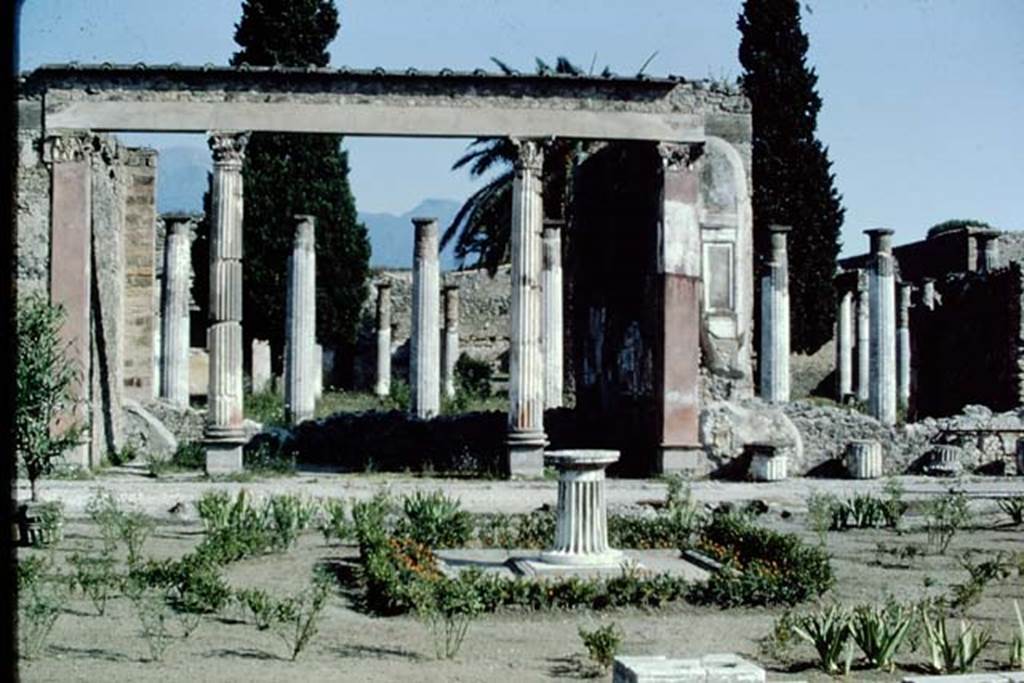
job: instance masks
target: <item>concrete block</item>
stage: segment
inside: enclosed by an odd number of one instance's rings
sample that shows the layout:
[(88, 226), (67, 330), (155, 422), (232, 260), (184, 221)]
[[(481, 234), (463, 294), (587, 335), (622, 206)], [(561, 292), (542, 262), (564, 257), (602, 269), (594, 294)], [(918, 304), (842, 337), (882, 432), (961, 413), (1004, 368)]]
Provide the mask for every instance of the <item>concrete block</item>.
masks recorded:
[(615, 658), (612, 683), (765, 683), (766, 675), (764, 669), (733, 654), (713, 654), (697, 658), (669, 658), (665, 656), (624, 656)]

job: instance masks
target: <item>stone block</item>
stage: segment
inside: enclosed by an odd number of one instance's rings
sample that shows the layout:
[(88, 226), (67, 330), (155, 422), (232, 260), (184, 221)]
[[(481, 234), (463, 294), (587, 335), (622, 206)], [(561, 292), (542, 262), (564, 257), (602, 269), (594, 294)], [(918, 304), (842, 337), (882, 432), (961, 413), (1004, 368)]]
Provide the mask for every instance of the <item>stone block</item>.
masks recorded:
[(205, 446), (206, 452), (206, 473), (210, 475), (227, 474), (241, 471), (243, 467), (243, 444), (236, 442), (206, 442)]
[(927, 474), (935, 476), (957, 476), (962, 470), (963, 466), (961, 461), (962, 455), (962, 449), (958, 446), (947, 444), (941, 444), (933, 447), (928, 456), (928, 462), (925, 468)]
[(853, 440), (847, 446), (844, 458), (847, 471), (850, 477), (854, 479), (872, 479), (881, 477), (883, 472), (882, 451), (881, 445), (878, 441), (870, 440)]
[(765, 683), (766, 675), (764, 669), (735, 655), (729, 654), (717, 654), (696, 658), (671, 658), (664, 656), (626, 656), (616, 657), (613, 672), (613, 683)]

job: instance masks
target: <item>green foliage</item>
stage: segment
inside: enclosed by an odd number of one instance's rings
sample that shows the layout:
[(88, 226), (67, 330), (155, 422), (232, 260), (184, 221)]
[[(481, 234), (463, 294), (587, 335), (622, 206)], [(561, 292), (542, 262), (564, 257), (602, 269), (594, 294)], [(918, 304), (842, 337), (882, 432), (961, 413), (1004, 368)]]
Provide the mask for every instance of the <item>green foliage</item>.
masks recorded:
[(354, 535), (354, 526), (347, 516), (347, 507), (343, 499), (332, 498), (322, 501), (321, 507), (321, 516), (318, 522), (318, 528), (324, 536), (325, 543), (329, 544), (333, 539), (339, 542), (349, 541)]
[(899, 530), (902, 518), (906, 513), (909, 507), (903, 498), (905, 491), (903, 486), (896, 478), (890, 477), (886, 482), (883, 488), (884, 497), (883, 502), (884, 506), (883, 513), (885, 520), (886, 526), (894, 530)]
[(704, 529), (698, 542), (698, 547), (715, 559), (724, 563), (724, 568), (714, 573), (698, 594), (697, 599), (726, 607), (742, 605), (794, 605), (827, 591), (835, 581), (828, 554), (820, 548), (807, 545), (794, 534), (780, 533), (753, 525), (749, 520), (737, 515), (715, 515)]
[(971, 521), (972, 517), (967, 496), (964, 492), (951, 490), (946, 494), (930, 498), (923, 502), (923, 510), (929, 545), (937, 549), (940, 554), (945, 554), (955, 535)]
[(839, 250), (839, 233), (844, 214), (827, 151), (816, 137), (817, 116), (823, 102), (816, 91), (817, 74), (805, 64), (809, 41), (801, 26), (798, 0), (745, 0), (737, 23), (742, 37), (738, 56), (744, 72), (739, 82), (752, 103), (753, 197), (755, 268), (757, 273), (770, 256), (769, 225), (780, 224), (792, 226), (788, 248), (793, 351), (805, 353), (816, 351), (832, 334), (836, 306), (833, 282)]
[(935, 673), (964, 673), (973, 669), (974, 661), (991, 640), (991, 634), (975, 628), (974, 624), (961, 619), (959, 623), (959, 632), (955, 637), (947, 630), (946, 617), (938, 613), (934, 618), (926, 611), (922, 611), (921, 618), (927, 635), (930, 657), (930, 666)]
[(408, 383), (402, 380), (393, 379), (390, 385), (388, 400), (393, 408), (403, 412), (408, 410), (411, 402), (411, 389)]
[[(474, 515), (475, 527), (474, 534), (481, 545), (485, 547), (498, 547), (506, 549), (520, 549), (543, 548), (550, 546), (554, 539), (556, 518), (553, 512), (536, 511), (525, 514), (513, 515), (501, 513)], [(613, 546), (622, 547), (633, 547), (621, 542), (621, 537), (611, 530), (615, 524), (613, 515), (609, 520), (609, 537)]]
[(202, 441), (182, 441), (178, 446), (171, 458), (171, 464), (179, 468), (186, 469), (205, 469), (205, 449)]
[(174, 637), (171, 627), (174, 617), (162, 591), (146, 588), (132, 598), (132, 602), (141, 625), (141, 633), (147, 644), (152, 662), (161, 662)]
[(127, 548), (127, 560), (130, 567), (138, 563), (144, 543), (152, 532), (154, 527), (154, 522), (139, 511), (122, 509), (116, 498), (107, 491), (97, 490), (86, 506), (87, 513), (98, 528), (103, 542), (105, 554), (109, 555), (122, 544)]
[(808, 510), (807, 519), (807, 527), (818, 535), (820, 545), (825, 547), (828, 533), (833, 527), (834, 513), (840, 503), (833, 495), (814, 493), (808, 498), (807, 505)]
[(285, 642), (288, 648), (290, 659), (294, 662), (300, 653), (306, 648), (318, 632), (321, 615), (330, 594), (331, 578), (320, 572), (316, 572), (311, 586), (295, 596), (281, 600), (275, 607), (274, 626), (277, 633)]
[(266, 427), (280, 427), (287, 428), (289, 424), (285, 410), (283, 395), (272, 390), (261, 391), (244, 395), (244, 413), (246, 417), (262, 424)]
[[(342, 137), (337, 135), (254, 133), (248, 142), (244, 164), (246, 256), (245, 265), (244, 319), (247, 338), (268, 339), (275, 350), (284, 348), (285, 266), (292, 247), (293, 231), (281, 223), (297, 213), (316, 217), (317, 288), (316, 329), (326, 336), (319, 341), (343, 351), (353, 346), (361, 307), (365, 298), (370, 250), (365, 227), (357, 221), (355, 203), (349, 187), (347, 153), (341, 149)], [(251, 0), (243, 3), (243, 11), (234, 37), (241, 49), (232, 56), (231, 65), (286, 66), (296, 67), (325, 66), (329, 60), (327, 48), (338, 32), (337, 11), (332, 0)]]
[(1024, 521), (1024, 495), (1018, 495), (997, 499), (997, 503), (1001, 511), (1010, 517), (1010, 521), (1015, 525), (1021, 525)]
[(243, 465), (246, 472), (261, 474), (282, 474), (289, 475), (296, 473), (296, 463), (294, 454), (285, 443), (269, 440), (253, 440), (243, 449)]
[(484, 399), (491, 396), (491, 383), (493, 371), (490, 363), (474, 358), (468, 354), (462, 353), (456, 363), (455, 370), (456, 389), (470, 397), (478, 399)]
[(234, 592), (234, 600), (251, 614), (254, 622), (259, 630), (268, 630), (273, 624), (277, 613), (278, 603), (263, 589), (242, 589)]
[(852, 637), (865, 656), (870, 667), (892, 671), (895, 665), (893, 659), (906, 636), (914, 618), (914, 610), (899, 604), (891, 602), (883, 607), (861, 606), (854, 609), (850, 626)]
[(37, 500), (37, 481), (52, 472), (65, 453), (80, 443), (85, 426), (73, 416), (79, 402), (74, 389), (82, 379), (82, 371), (68, 355), (68, 345), (62, 341), (60, 332), (64, 317), (63, 308), (51, 305), (41, 295), (31, 295), (17, 308), (16, 329), (17, 333), (15, 405), (15, 448), (29, 480), (32, 500)]
[(381, 546), (386, 543), (390, 535), (391, 527), (389, 520), (395, 510), (395, 504), (389, 492), (384, 488), (375, 493), (371, 499), (364, 501), (357, 501), (352, 504), (352, 515), (355, 538), (360, 548), (361, 555), (366, 558), (366, 550)]
[(483, 605), (475, 585), (480, 575), (471, 570), (455, 578), (442, 577), (421, 580), (416, 583), (413, 593), (413, 602), (417, 615), (428, 626), (437, 659), (451, 659), (456, 656), (471, 624), (483, 612)]
[(399, 533), (433, 549), (465, 546), (471, 534), (471, 516), (466, 511), (462, 510), (460, 500), (447, 497), (440, 489), (429, 493), (417, 492), (410, 496), (403, 497), (403, 507), (405, 516), (399, 524)]
[(33, 513), (37, 520), (39, 533), (37, 545), (44, 547), (53, 546), (61, 540), (64, 521), (64, 505), (58, 501), (51, 501), (34, 506)]
[(929, 228), (927, 234), (929, 238), (947, 232), (963, 229), (969, 227), (978, 227), (988, 229), (993, 227), (987, 222), (975, 219), (951, 219), (936, 224)]
[(70, 580), (71, 585), (88, 597), (93, 604), (99, 616), (105, 615), (107, 599), (121, 586), (121, 577), (116, 571), (116, 561), (110, 554), (88, 555), (74, 553), (68, 557), (68, 563), (73, 571)]
[(33, 659), (42, 652), (60, 614), (64, 597), (59, 584), (51, 577), (46, 576), (49, 566), (47, 561), (34, 561), (29, 560), (18, 562), (18, 617), (17, 628), (19, 655), (26, 659)]
[(850, 613), (838, 605), (832, 605), (827, 608), (797, 617), (792, 626), (793, 632), (814, 647), (819, 659), (819, 667), (828, 674), (835, 674), (841, 671), (848, 672), (852, 655), (850, 640), (852, 634)]
[(613, 622), (604, 626), (588, 630), (582, 627), (578, 627), (578, 633), (588, 654), (589, 659), (598, 667), (600, 672), (605, 672), (610, 669), (621, 646), (623, 635), (621, 629)]
[(991, 582), (1004, 580), (1012, 575), (1012, 567), (1009, 554), (1000, 552), (975, 564), (973, 559), (974, 551), (965, 551), (960, 558), (960, 565), (970, 574), (967, 582), (960, 584), (954, 584), (951, 589), (952, 593), (952, 598), (949, 603), (951, 608), (962, 613), (979, 603), (985, 589)]

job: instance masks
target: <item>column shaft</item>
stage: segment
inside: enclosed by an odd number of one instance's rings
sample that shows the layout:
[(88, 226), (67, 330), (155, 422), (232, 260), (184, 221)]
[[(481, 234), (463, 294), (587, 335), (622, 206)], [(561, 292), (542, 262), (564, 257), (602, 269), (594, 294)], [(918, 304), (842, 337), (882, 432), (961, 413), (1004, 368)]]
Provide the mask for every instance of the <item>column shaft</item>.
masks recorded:
[(415, 234), (412, 296), (413, 300), (411, 340), (410, 373), (411, 394), (410, 411), (415, 417), (425, 419), (438, 415), (440, 406), (440, 351), (439, 300), (438, 227), (435, 218), (414, 218)]
[(906, 410), (910, 403), (911, 370), (910, 317), (911, 293), (912, 289), (910, 283), (900, 283), (898, 288), (899, 296), (899, 304), (897, 318), (897, 393), (899, 406)]
[(206, 470), (211, 473), (236, 471), (242, 469), (242, 449), (245, 439), (243, 427), (243, 399), (242, 298), (243, 182), (241, 173), (247, 134), (211, 134), (209, 141), (214, 157), (211, 197), (212, 209), (210, 249), (210, 298), (208, 340), (209, 360), (209, 379), (206, 433)]
[(837, 396), (840, 403), (853, 393), (853, 359), (852, 355), (853, 347), (853, 324), (852, 319), (853, 295), (851, 291), (846, 291), (841, 294), (839, 305), (837, 323), (836, 346), (837, 360), (836, 364), (837, 372)]
[(563, 406), (564, 353), (563, 348), (564, 339), (563, 320), (563, 283), (561, 237), (561, 221), (543, 221), (543, 259), (542, 282), (543, 306), (543, 340), (545, 391), (545, 406), (550, 409)]
[(896, 302), (894, 261), (891, 250), (891, 230), (870, 230), (872, 249), (872, 267), (870, 273), (870, 346), (871, 352), (869, 401), (871, 414), (884, 424), (895, 424), (897, 415), (896, 366)]
[(162, 339), (160, 395), (163, 399), (180, 408), (188, 407), (189, 401), (190, 292), (191, 268), (191, 247), (193, 223), (190, 218), (169, 215), (165, 240), (163, 292), (161, 311)]
[(295, 215), (294, 242), (288, 266), (288, 279), (286, 309), (286, 364), (285, 406), (291, 424), (297, 424), (313, 417), (315, 407), (315, 363), (314, 356), (316, 341), (315, 274), (315, 222), (313, 216)]
[(790, 395), (789, 358), (790, 342), (788, 279), (788, 259), (786, 249), (786, 237), (789, 227), (773, 225), (771, 229), (772, 254), (762, 281), (762, 325), (760, 374), (762, 399), (773, 402), (788, 402)]
[(538, 475), (543, 470), (543, 450), (546, 440), (543, 423), (544, 397), (544, 373), (542, 343), (542, 313), (540, 283), (542, 265), (541, 250), (543, 213), (542, 198), (542, 178), (543, 152), (538, 142), (514, 141), (518, 150), (515, 166), (512, 196), (511, 252), (512, 266), (510, 361), (508, 432), (509, 450), (507, 468), (509, 474)]
[(861, 270), (858, 274), (858, 282), (856, 306), (857, 326), (857, 348), (856, 397), (859, 402), (866, 405), (869, 401), (870, 371), (870, 341), (871, 337), (870, 316), (870, 297), (867, 274)]
[(377, 344), (375, 390), (375, 395), (383, 397), (390, 395), (391, 377), (391, 286), (389, 281), (378, 282), (376, 317), (377, 329)]
[(456, 364), (460, 355), (459, 334), (459, 291), (457, 285), (449, 285), (444, 288), (444, 336), (442, 366), (442, 380), (444, 395), (448, 398), (454, 398), (456, 391)]

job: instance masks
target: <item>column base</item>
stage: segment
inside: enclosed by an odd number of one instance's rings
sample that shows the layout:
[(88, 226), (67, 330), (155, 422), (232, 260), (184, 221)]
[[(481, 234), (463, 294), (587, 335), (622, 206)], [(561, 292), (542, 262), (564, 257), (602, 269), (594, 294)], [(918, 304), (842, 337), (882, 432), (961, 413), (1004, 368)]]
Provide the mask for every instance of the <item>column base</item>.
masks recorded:
[(544, 458), (544, 448), (546, 444), (546, 438), (543, 432), (513, 432), (508, 435), (506, 461), (503, 468), (505, 475), (514, 478), (520, 478), (539, 477), (543, 476)]
[(208, 475), (228, 474), (243, 471), (243, 444), (239, 442), (205, 442), (205, 470)]
[(657, 449), (652, 469), (654, 475), (677, 474), (682, 474), (692, 477), (700, 477), (709, 474), (708, 460), (704, 451), (700, 446), (662, 446)]

